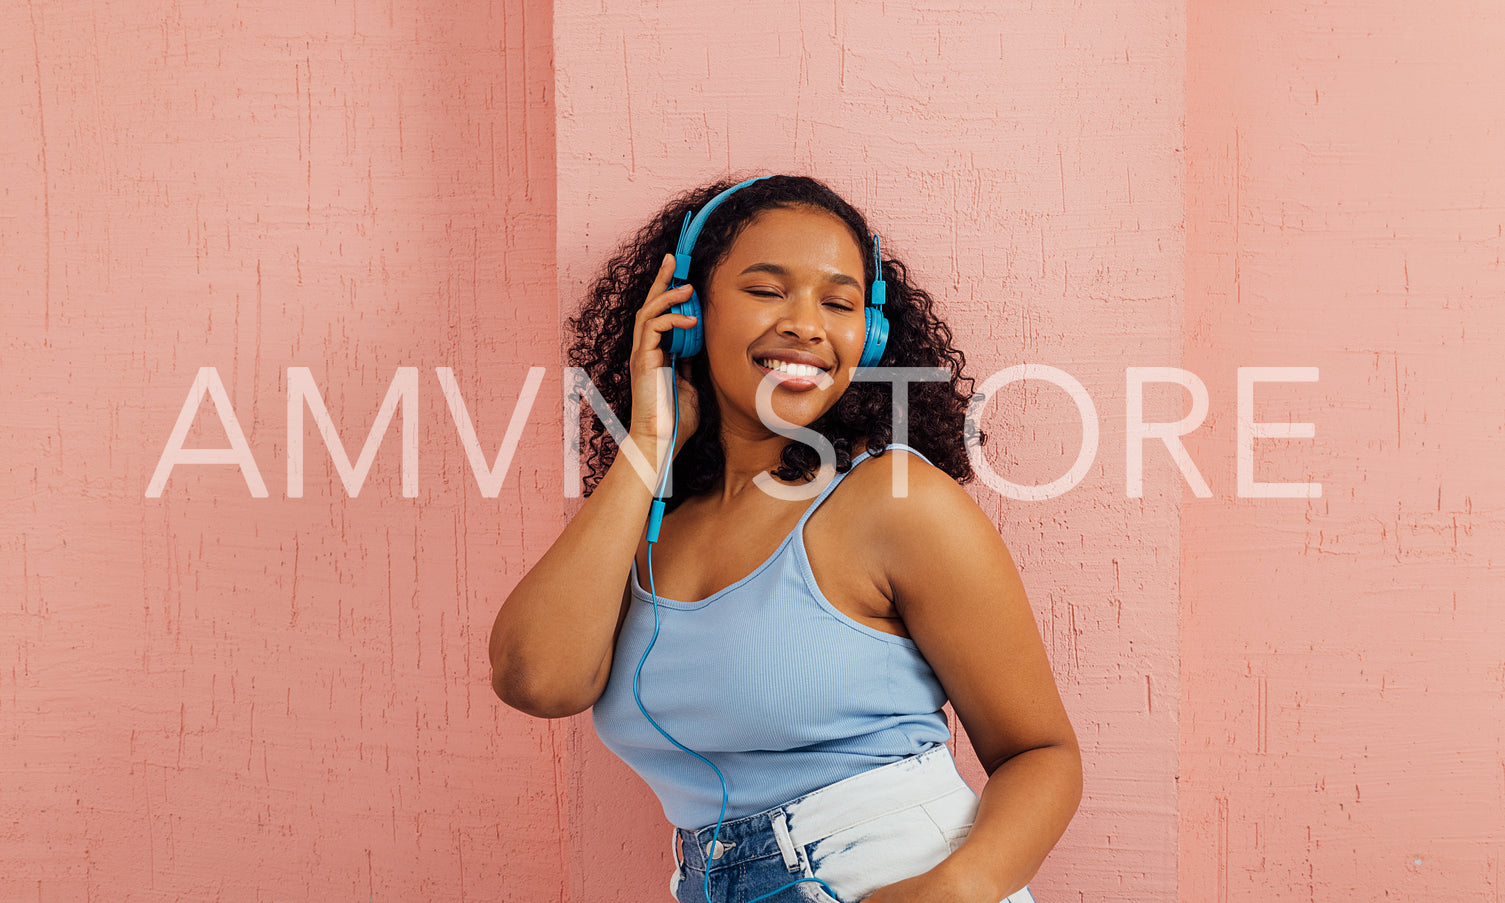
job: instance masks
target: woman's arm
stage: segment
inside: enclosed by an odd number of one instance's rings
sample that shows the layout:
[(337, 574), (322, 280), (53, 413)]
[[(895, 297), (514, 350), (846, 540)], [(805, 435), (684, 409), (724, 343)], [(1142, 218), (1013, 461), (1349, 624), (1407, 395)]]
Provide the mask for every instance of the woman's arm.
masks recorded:
[(891, 463), (867, 475), (881, 527), (873, 537), (893, 599), (905, 626), (938, 677), (989, 776), (973, 828), (961, 847), (929, 873), (882, 889), (867, 898), (868, 903), (970, 903), (995, 903), (1026, 885), (1065, 830), (1081, 799), (1082, 773), (1079, 748), (1048, 663), (1043, 644), (1014, 562), (992, 523), (960, 486), (939, 470), (911, 458), (908, 497), (896, 498), (888, 491)]
[[(654, 489), (633, 467), (626, 454), (619, 454), (596, 488), (545, 555), (517, 584), (496, 616), (489, 642), (493, 689), (506, 704), (539, 717), (562, 717), (583, 711), (598, 700), (609, 675), (615, 640), (630, 595), (626, 589), (633, 557), (642, 538)], [(673, 271), (673, 256), (668, 256), (636, 320), (630, 361), (633, 397), (629, 437), (656, 470), (668, 450), (673, 427), (666, 355), (659, 347), (660, 336), (671, 328), (692, 325), (695, 318), (667, 312), (671, 305), (687, 299), (690, 287), (664, 290)], [(696, 428), (698, 411), (694, 390), (679, 376), (680, 423), (676, 454)]]
[(583, 711), (598, 699), (609, 674), (615, 637), (628, 597), (626, 589), (632, 559), (642, 534), (653, 495), (625, 458), (620, 454), (590, 497), (537, 564), (517, 584), (498, 613), (491, 632), (489, 647), (493, 689), (505, 704), (539, 717), (562, 717)]

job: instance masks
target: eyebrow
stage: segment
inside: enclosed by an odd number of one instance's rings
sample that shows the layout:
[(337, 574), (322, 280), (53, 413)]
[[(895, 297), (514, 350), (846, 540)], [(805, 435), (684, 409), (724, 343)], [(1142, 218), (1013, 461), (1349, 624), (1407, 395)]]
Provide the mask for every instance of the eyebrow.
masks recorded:
[[(790, 276), (789, 270), (784, 267), (774, 263), (763, 262), (751, 264), (738, 275), (762, 272), (786, 278)], [(859, 289), (863, 286), (854, 278), (843, 273), (837, 272), (828, 275), (828, 281), (835, 284), (851, 286)]]

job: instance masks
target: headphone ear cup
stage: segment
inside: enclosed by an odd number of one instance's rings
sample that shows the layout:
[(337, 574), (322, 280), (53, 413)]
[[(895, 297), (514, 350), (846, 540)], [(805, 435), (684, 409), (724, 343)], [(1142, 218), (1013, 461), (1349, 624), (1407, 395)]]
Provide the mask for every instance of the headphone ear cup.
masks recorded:
[(671, 313), (696, 317), (696, 323), (688, 328), (675, 327), (668, 332), (662, 344), (669, 353), (685, 358), (698, 354), (703, 348), (704, 344), (700, 301), (696, 292), (692, 291), (690, 298), (686, 301), (670, 306)]
[(864, 345), (858, 366), (865, 367), (877, 366), (885, 351), (889, 333), (889, 324), (880, 307), (876, 306), (869, 306), (864, 313), (866, 331)]

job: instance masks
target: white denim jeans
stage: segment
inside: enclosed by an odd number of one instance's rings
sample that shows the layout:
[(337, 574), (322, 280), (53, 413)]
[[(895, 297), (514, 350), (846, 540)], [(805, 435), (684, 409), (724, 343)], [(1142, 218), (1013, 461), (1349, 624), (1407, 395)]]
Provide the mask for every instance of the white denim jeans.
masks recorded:
[[(931, 869), (959, 846), (971, 829), (979, 800), (959, 774), (948, 748), (939, 744), (928, 751), (842, 780), (775, 808), (723, 824), (713, 849), (714, 824), (696, 831), (676, 830), (677, 867), (669, 886), (679, 903), (705, 903), (706, 864), (710, 864), (710, 892), (713, 903), (743, 903), (802, 878), (820, 878), (835, 896), (813, 881), (797, 884), (765, 902), (857, 903), (877, 889)], [(1000, 903), (1035, 903), (1027, 886)]]

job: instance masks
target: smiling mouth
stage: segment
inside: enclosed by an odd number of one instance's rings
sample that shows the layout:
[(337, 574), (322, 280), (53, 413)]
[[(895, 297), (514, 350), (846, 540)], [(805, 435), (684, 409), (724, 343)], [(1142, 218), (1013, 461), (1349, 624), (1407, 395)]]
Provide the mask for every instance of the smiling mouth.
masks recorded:
[(761, 359), (756, 361), (760, 366), (770, 371), (780, 373), (799, 378), (815, 378), (826, 372), (823, 368), (811, 365), (790, 362), (774, 359)]
[(782, 388), (787, 391), (809, 391), (824, 387), (832, 387), (831, 375), (818, 367), (807, 364), (793, 364), (788, 361), (779, 361), (764, 357), (763, 360), (754, 361), (765, 374), (765, 379), (772, 376), (776, 388)]

